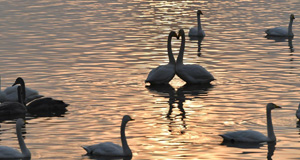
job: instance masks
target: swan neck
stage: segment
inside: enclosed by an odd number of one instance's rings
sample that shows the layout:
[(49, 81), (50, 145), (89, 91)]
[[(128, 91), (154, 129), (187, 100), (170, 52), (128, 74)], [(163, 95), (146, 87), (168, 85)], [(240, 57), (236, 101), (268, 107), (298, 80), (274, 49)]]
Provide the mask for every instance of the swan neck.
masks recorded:
[(17, 136), (20, 148), (24, 157), (31, 157), (31, 153), (30, 152), (26, 146), (26, 145), (22, 136), (21, 130), (22, 126), (22, 124), (18, 124), (16, 127)]
[(198, 28), (198, 32), (199, 34), (202, 29), (201, 24), (200, 14), (197, 14), (197, 18)]
[(185, 44), (185, 36), (184, 31), (181, 36), (182, 40), (181, 38), (181, 44), (178, 57), (176, 63), (176, 64), (180, 65), (178, 64), (183, 64), (183, 59)]
[(18, 93), (18, 101), (20, 104), (24, 104), (23, 99), (22, 89), (21, 91), (18, 87), (17, 89)]
[(171, 41), (172, 39), (172, 35), (169, 35), (167, 44), (168, 52), (169, 64), (174, 64), (175, 66), (175, 61), (172, 51)]
[(132, 156), (132, 154), (131, 150), (128, 145), (125, 134), (125, 128), (128, 121), (126, 121), (122, 120), (121, 129), (121, 137), (123, 152), (124, 156)]
[(288, 36), (293, 36), (292, 28), (293, 20), (291, 17), (288, 28)]
[(270, 141), (276, 141), (276, 138), (274, 133), (272, 121), (271, 116), (271, 109), (267, 107), (267, 112), (266, 110), (267, 114), (267, 127), (268, 137)]

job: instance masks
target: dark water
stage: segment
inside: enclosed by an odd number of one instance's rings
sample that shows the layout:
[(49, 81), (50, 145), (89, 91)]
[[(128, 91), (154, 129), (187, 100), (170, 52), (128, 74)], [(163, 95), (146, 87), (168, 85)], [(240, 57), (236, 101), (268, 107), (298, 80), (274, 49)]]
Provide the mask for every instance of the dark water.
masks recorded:
[[(60, 117), (27, 117), (25, 133), (25, 141), (32, 154), (32, 159), (90, 159), (80, 146), (109, 141), (120, 144), (119, 128), (122, 116), (127, 114), (136, 120), (127, 124), (126, 135), (135, 159), (266, 159), (268, 154), (274, 159), (300, 159), (300, 128), (297, 128), (295, 113), (300, 99), (300, 68), (299, 45), (300, 40), (299, 13), (300, 4), (299, 0), (255, 0), (225, 1), (221, 0), (207, 1), (128, 1), (124, 0), (114, 1), (86, 1), (30, 0), (26, 1), (12, 0), (10, 1), (0, 1), (0, 66), (2, 82), (2, 90), (13, 83), (15, 79), (20, 76), (24, 78), (28, 87), (37, 90), (43, 95), (61, 99), (70, 104), (68, 113)], [(182, 27), (186, 32), (197, 23), (196, 14), (197, 9), (203, 10), (202, 25), (207, 36), (201, 41), (201, 56), (199, 57), (198, 41), (187, 38), (184, 63), (203, 65), (217, 79), (210, 87), (196, 86), (184, 86), (184, 82), (177, 77), (172, 80), (169, 86), (154, 88), (145, 87), (144, 81), (151, 69), (168, 62), (166, 51), (167, 37), (170, 30), (177, 30)], [(228, 147), (220, 144), (222, 140), (218, 135), (229, 131), (252, 129), (267, 134), (266, 125), (265, 106), (269, 101), (284, 107), (272, 112), (274, 129), (278, 140), (276, 146), (265, 144), (251, 148)], [(290, 13), (296, 14), (293, 29), (295, 36), (293, 40), (274, 40), (265, 38), (264, 30), (278, 26), (288, 26)], [(0, 144), (18, 148), (14, 121), (5, 121), (1, 123)], [(179, 49), (180, 41), (173, 39), (173, 48), (176, 58)]]

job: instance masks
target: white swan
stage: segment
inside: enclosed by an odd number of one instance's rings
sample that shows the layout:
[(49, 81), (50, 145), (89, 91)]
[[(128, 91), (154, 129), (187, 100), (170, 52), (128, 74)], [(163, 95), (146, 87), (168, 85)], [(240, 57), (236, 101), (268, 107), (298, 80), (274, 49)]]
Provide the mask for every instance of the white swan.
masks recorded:
[(233, 132), (229, 132), (219, 136), (223, 137), (224, 141), (235, 142), (254, 143), (268, 142), (272, 142), (276, 141), (276, 137), (274, 133), (271, 116), (271, 110), (277, 108), (281, 108), (281, 107), (276, 105), (273, 103), (268, 103), (266, 107), (267, 123), (267, 125), (268, 137), (259, 132), (251, 130), (239, 131)]
[[(8, 87), (0, 94), (0, 102), (4, 102), (8, 101), (12, 102), (16, 102), (18, 101), (17, 92), (17, 86), (16, 86), (12, 85), (14, 86)], [(25, 99), (24, 102), (27, 103), (37, 98), (44, 97), (41, 95), (39, 95), (38, 91), (28, 88), (25, 87), (25, 88), (21, 88), (24, 90), (25, 89), (26, 93)], [(20, 77), (18, 77), (15, 82), (15, 83), (17, 82), (21, 83), (25, 81)]]
[(5, 102), (0, 104), (0, 114), (1, 118), (6, 117), (17, 115), (25, 115), (27, 110), (26, 109), (25, 105), (23, 103), (23, 98), (21, 94), (22, 90), (20, 86), (19, 85), (17, 89), (18, 91), (18, 98), (19, 102)]
[(282, 27), (278, 27), (266, 30), (265, 32), (267, 35), (268, 36), (273, 36), (288, 37), (293, 37), (294, 35), (292, 31), (292, 26), (294, 18), (295, 20), (294, 14), (291, 14), (290, 16), (290, 20), (288, 28)]
[(176, 65), (176, 74), (183, 80), (187, 83), (190, 84), (205, 84), (209, 83), (214, 80), (215, 80), (213, 76), (204, 68), (202, 66), (196, 65), (184, 65), (183, 63), (183, 59), (185, 44), (185, 37), (184, 30), (182, 29), (179, 30), (178, 39), (181, 35), (182, 41), (181, 39), (181, 44), (179, 54), (177, 58)]
[(172, 51), (171, 45), (171, 41), (172, 37), (177, 37), (177, 34), (173, 31), (172, 31), (169, 33), (167, 45), (168, 50), (168, 54), (169, 62), (167, 65), (161, 65), (156, 68), (151, 70), (148, 75), (147, 80), (146, 78), (145, 82), (149, 82), (151, 84), (166, 84), (170, 82), (168, 81), (171, 81), (175, 75), (175, 60)]
[(28, 148), (27, 148), (25, 143), (22, 137), (21, 128), (24, 123), (22, 119), (18, 119), (16, 123), (16, 130), (17, 136), (19, 143), (20, 148), (22, 152), (23, 153), (21, 153), (15, 149), (5, 146), (0, 146), (0, 158), (3, 159), (7, 159), (26, 158), (30, 158), (31, 156), (31, 154)]
[(106, 156), (123, 157), (127, 157), (132, 156), (132, 152), (127, 143), (126, 137), (125, 134), (125, 129), (127, 122), (133, 120), (130, 116), (126, 115), (125, 115), (122, 120), (121, 129), (121, 135), (122, 147), (118, 145), (111, 142), (100, 143), (95, 145), (87, 146), (82, 146), (87, 152), (88, 155), (99, 156)]
[(296, 112), (296, 116), (299, 120), (300, 122), (300, 105), (299, 103), (298, 108)]
[[(69, 104), (64, 103), (63, 101), (54, 99), (49, 97), (41, 97), (43, 98), (38, 98), (33, 100), (27, 104), (25, 102), (24, 104), (26, 107), (28, 112), (32, 114), (43, 112), (51, 113), (54, 112), (63, 112), (67, 111), (66, 108)], [(22, 87), (23, 92), (22, 93), (23, 100), (25, 97), (25, 93), (26, 95), (27, 91), (23, 89), (25, 89), (25, 83), (23, 79), (19, 77), (15, 82), (13, 85), (13, 86), (17, 86), (18, 83)]]
[(197, 20), (198, 26), (194, 27), (189, 30), (189, 36), (192, 37), (196, 36), (197, 37), (205, 37), (205, 33), (202, 28), (201, 25), (200, 15), (202, 14), (203, 15), (202, 11), (200, 10), (198, 10), (197, 13)]

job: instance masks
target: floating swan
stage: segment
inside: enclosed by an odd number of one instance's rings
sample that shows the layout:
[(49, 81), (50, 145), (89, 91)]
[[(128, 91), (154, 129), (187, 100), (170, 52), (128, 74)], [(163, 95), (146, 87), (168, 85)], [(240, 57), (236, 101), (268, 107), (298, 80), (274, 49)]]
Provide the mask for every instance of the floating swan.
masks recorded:
[(175, 60), (172, 51), (171, 45), (171, 41), (172, 37), (177, 37), (177, 34), (173, 31), (172, 31), (169, 33), (167, 46), (168, 50), (168, 54), (169, 62), (167, 65), (161, 65), (154, 69), (152, 69), (148, 75), (147, 79), (144, 81), (153, 84), (166, 84), (170, 82), (168, 81), (171, 81), (175, 75)]
[(300, 122), (300, 103), (296, 112), (296, 116), (299, 120)]
[(196, 27), (191, 28), (189, 32), (189, 36), (192, 37), (194, 36), (199, 37), (205, 37), (205, 34), (203, 30), (202, 30), (200, 17), (201, 13), (203, 16), (203, 14), (200, 9), (199, 11), (198, 9), (197, 14), (197, 18), (198, 26)]
[[(3, 102), (9, 101), (10, 102), (16, 102), (18, 101), (17, 86), (10, 86), (12, 87), (7, 87), (0, 95), (0, 101)], [(37, 98), (44, 97), (41, 95), (39, 95), (38, 91), (32, 89), (25, 87), (27, 88), (21, 88), (26, 91), (25, 100), (24, 102), (27, 103)], [(20, 77), (18, 77), (15, 82), (22, 83), (25, 81)]]
[(183, 80), (187, 83), (190, 84), (205, 84), (209, 83), (214, 80), (215, 80), (213, 76), (204, 68), (202, 66), (196, 65), (184, 65), (183, 63), (183, 59), (185, 44), (185, 37), (184, 30), (182, 29), (179, 30), (178, 38), (178, 40), (180, 36), (182, 37), (180, 49), (179, 54), (177, 58), (176, 65), (176, 74)]
[(21, 128), (24, 123), (22, 119), (18, 119), (16, 123), (16, 130), (17, 136), (19, 143), (20, 148), (22, 152), (23, 153), (21, 153), (15, 149), (5, 146), (0, 146), (0, 158), (3, 159), (9, 159), (30, 158), (31, 156), (31, 154), (28, 148), (27, 148), (25, 143), (22, 137)]
[(0, 114), (1, 118), (3, 117), (7, 117), (17, 115), (25, 115), (26, 113), (26, 108), (23, 103), (23, 98), (21, 94), (22, 90), (20, 86), (19, 85), (17, 89), (18, 91), (18, 98), (19, 102), (5, 102), (0, 104)]
[(133, 120), (130, 116), (126, 115), (125, 115), (122, 120), (121, 129), (121, 135), (122, 147), (118, 145), (111, 142), (100, 143), (95, 145), (87, 146), (82, 146), (87, 152), (88, 155), (99, 156), (106, 156), (123, 157), (127, 157), (132, 156), (132, 152), (127, 143), (126, 137), (125, 134), (125, 129), (127, 122)]
[[(64, 103), (63, 101), (54, 99), (49, 97), (44, 97), (36, 99), (35, 99), (27, 104), (27, 106), (24, 102), (24, 105), (26, 105), (26, 107), (29, 113), (33, 113), (48, 112), (57, 112), (57, 111), (61, 112), (65, 112), (66, 110), (66, 108), (69, 104)], [(19, 77), (12, 86), (17, 86), (15, 85), (20, 84), (23, 90), (25, 89), (25, 83), (23, 79)], [(24, 91), (22, 95), (24, 97), (25, 97), (26, 91)]]
[(288, 28), (282, 27), (278, 27), (266, 30), (265, 32), (267, 35), (268, 36), (273, 36), (288, 37), (293, 37), (294, 35), (292, 31), (292, 26), (294, 18), (295, 20), (294, 14), (291, 14), (290, 16), (290, 20)]
[(277, 108), (282, 108), (272, 103), (268, 103), (266, 107), (267, 121), (267, 125), (268, 137), (267, 137), (261, 133), (256, 131), (250, 130), (241, 131), (231, 132), (225, 133), (227, 134), (219, 135), (225, 140), (223, 141), (228, 141), (234, 143), (234, 142), (255, 143), (268, 142), (272, 142), (276, 141), (276, 137), (274, 133), (271, 116), (271, 110)]

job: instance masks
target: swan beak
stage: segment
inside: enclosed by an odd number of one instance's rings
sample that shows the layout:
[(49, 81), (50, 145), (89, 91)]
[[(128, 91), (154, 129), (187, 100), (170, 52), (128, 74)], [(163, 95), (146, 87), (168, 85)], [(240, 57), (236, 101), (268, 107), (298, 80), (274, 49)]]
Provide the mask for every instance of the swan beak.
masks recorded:
[(135, 119), (131, 118), (130, 121), (135, 121)]
[(275, 108), (282, 108), (282, 107), (275, 105)]

